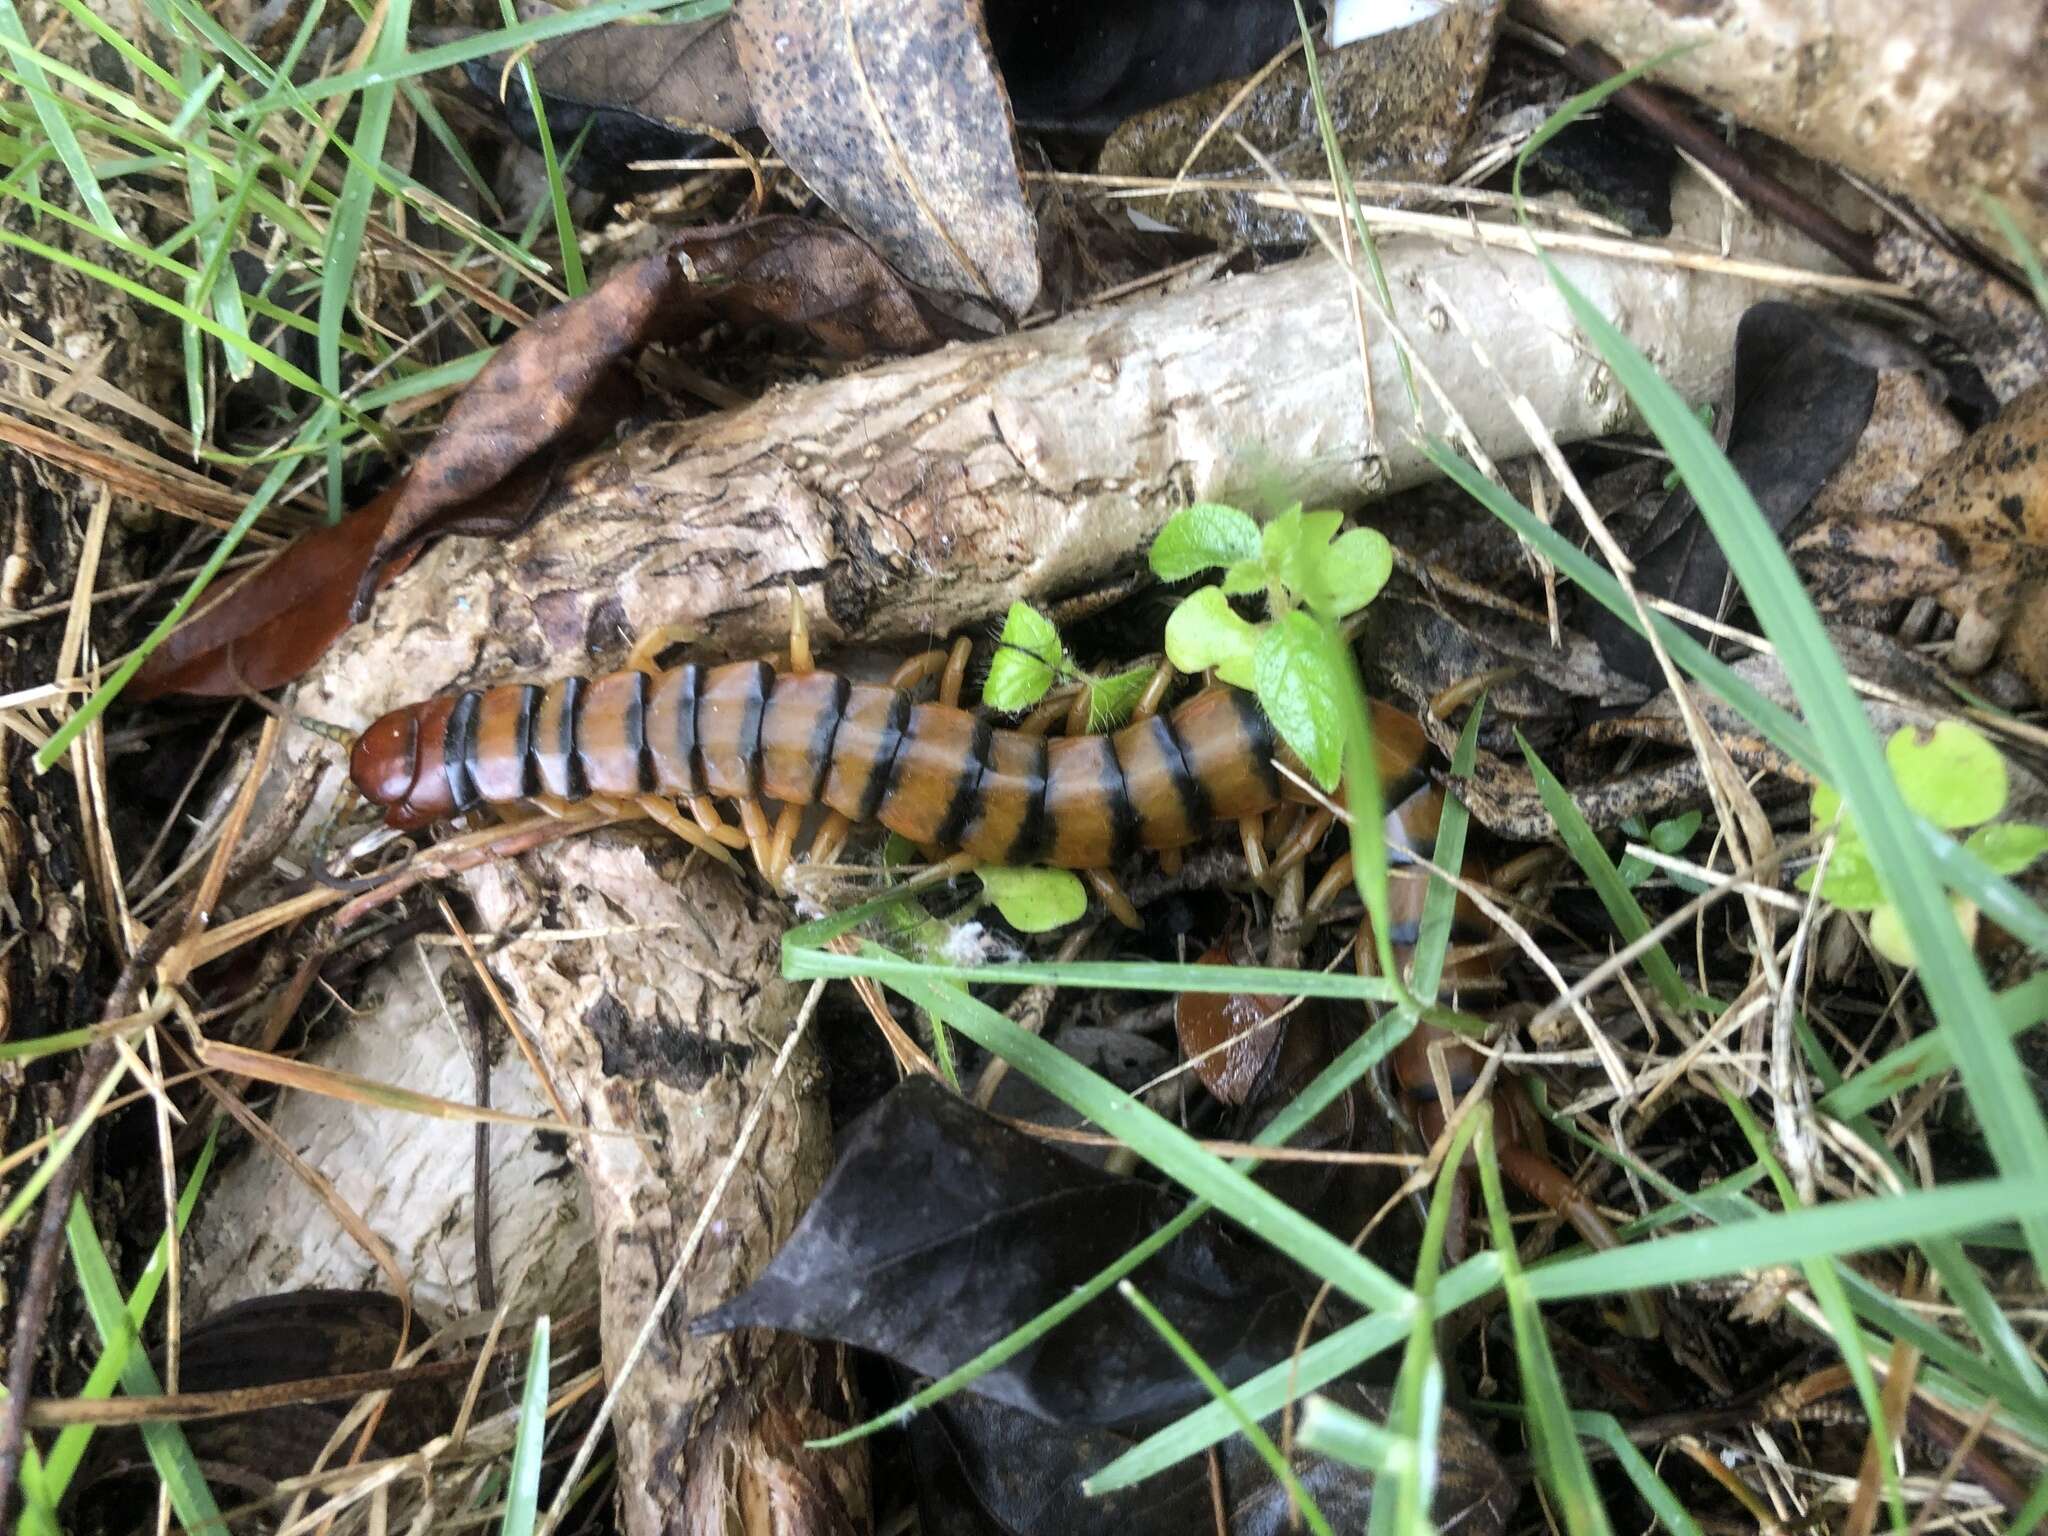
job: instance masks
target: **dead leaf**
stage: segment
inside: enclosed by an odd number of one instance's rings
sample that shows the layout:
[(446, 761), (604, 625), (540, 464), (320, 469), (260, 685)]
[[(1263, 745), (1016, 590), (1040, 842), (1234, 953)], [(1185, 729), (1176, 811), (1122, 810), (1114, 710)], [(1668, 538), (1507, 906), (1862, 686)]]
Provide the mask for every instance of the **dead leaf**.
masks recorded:
[(1028, 309), (1041, 286), (1034, 222), (1024, 199), (1009, 105), (978, 12), (971, 0), (907, 0), (887, 6), (853, 6), (828, 0), (740, 0), (734, 9), (740, 65), (751, 85), (759, 119), (776, 148), (812, 189), (913, 279), (933, 288), (978, 296), (1016, 316)]
[[(636, 173), (629, 168), (635, 161), (686, 158), (724, 148), (701, 131), (704, 126), (735, 135), (754, 127), (753, 102), (738, 67), (729, 15), (668, 25), (608, 24), (545, 43), (522, 57), (531, 65), (554, 142), (563, 149), (582, 135), (582, 149), (564, 169), (579, 184), (614, 193), (674, 178), (665, 173)], [(527, 92), (506, 71), (506, 54), (471, 60), (464, 68), (472, 87), (485, 96), (529, 149), (540, 147)]]

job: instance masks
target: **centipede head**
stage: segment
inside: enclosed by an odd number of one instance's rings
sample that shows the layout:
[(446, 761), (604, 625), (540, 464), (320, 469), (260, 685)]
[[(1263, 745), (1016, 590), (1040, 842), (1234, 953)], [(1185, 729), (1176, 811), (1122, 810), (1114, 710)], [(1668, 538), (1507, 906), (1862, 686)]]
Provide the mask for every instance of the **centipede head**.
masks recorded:
[(384, 809), (386, 825), (402, 829), (415, 829), (446, 813), (445, 788), (436, 781), (442, 778), (438, 750), (429, 754), (435, 762), (422, 762), (420, 708), (408, 707), (386, 713), (359, 736), (350, 750), (350, 778), (366, 800)]

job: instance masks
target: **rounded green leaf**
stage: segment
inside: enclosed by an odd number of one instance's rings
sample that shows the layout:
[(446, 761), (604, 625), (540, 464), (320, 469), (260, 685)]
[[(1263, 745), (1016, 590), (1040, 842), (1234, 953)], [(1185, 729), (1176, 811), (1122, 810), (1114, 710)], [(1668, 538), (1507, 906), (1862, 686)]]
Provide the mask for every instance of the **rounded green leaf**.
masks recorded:
[(1676, 855), (1688, 845), (1702, 824), (1703, 816), (1699, 810), (1693, 810), (1682, 815), (1661, 821), (1650, 829), (1649, 842), (1659, 851), (1668, 855)]
[(1342, 618), (1370, 603), (1384, 587), (1393, 569), (1393, 548), (1377, 530), (1361, 528), (1348, 531), (1321, 552), (1319, 560), (1305, 574), (1306, 585), (1298, 589), (1305, 600), (1327, 618)]
[(1260, 630), (1235, 613), (1221, 589), (1211, 585), (1198, 590), (1182, 600), (1168, 620), (1165, 631), (1165, 650), (1174, 667), (1185, 673), (1197, 673), (1213, 667), (1224, 680), (1246, 689), (1253, 686), (1253, 658)]
[(1340, 780), (1343, 755), (1343, 721), (1336, 690), (1339, 683), (1328, 664), (1319, 627), (1308, 615), (1295, 611), (1268, 626), (1258, 644), (1254, 660), (1257, 695), (1279, 734), (1325, 790), (1334, 790)]
[(1261, 548), (1258, 524), (1248, 514), (1227, 505), (1199, 502), (1174, 514), (1155, 537), (1149, 555), (1152, 572), (1163, 581), (1176, 581), (1213, 567), (1227, 567), (1247, 559), (1256, 559)]
[[(1872, 912), (1869, 929), (1872, 946), (1885, 958), (1902, 967), (1911, 968), (1917, 965), (1917, 949), (1896, 908), (1885, 903)], [(1974, 942), (1978, 918), (1977, 909), (1965, 899), (1951, 895), (1950, 905), (1966, 939)]]
[(1228, 595), (1235, 596), (1263, 592), (1268, 584), (1263, 564), (1256, 557), (1236, 562), (1227, 568), (1222, 581), (1222, 590)]
[(1315, 592), (1333, 540), (1342, 525), (1342, 514), (1330, 511), (1304, 512), (1298, 505), (1288, 509), (1264, 527), (1261, 555), (1267, 576), (1305, 600)]
[(1004, 623), (983, 691), (983, 702), (990, 708), (1008, 713), (1023, 710), (1036, 703), (1047, 692), (1065, 661), (1063, 644), (1053, 623), (1027, 603), (1012, 603)]
[(2008, 876), (2021, 872), (2048, 850), (2048, 827), (2023, 823), (2000, 823), (1981, 827), (1966, 840), (1965, 846), (1997, 874)]
[(1813, 791), (1811, 806), (1812, 823), (1817, 831), (1825, 831), (1841, 816), (1844, 829), (1850, 827), (1850, 821), (1843, 814), (1843, 803), (1838, 792), (1825, 782), (1817, 782)]
[(1945, 829), (1972, 826), (1992, 820), (2004, 808), (2008, 795), (2007, 769), (1998, 751), (1980, 732), (1958, 721), (1944, 721), (1923, 741), (1911, 726), (1897, 731), (1886, 746), (1886, 757), (1904, 798), (1914, 810)]
[[(1843, 909), (1860, 911), (1874, 908), (1884, 901), (1884, 893), (1876, 871), (1861, 840), (1855, 837), (1838, 835), (1834, 850), (1829, 859), (1820, 894), (1822, 898)], [(1810, 888), (1810, 880), (1801, 888)]]
[(1071, 871), (1061, 869), (978, 866), (975, 872), (1003, 918), (1023, 933), (1042, 933), (1078, 920), (1087, 909), (1087, 892), (1081, 880)]

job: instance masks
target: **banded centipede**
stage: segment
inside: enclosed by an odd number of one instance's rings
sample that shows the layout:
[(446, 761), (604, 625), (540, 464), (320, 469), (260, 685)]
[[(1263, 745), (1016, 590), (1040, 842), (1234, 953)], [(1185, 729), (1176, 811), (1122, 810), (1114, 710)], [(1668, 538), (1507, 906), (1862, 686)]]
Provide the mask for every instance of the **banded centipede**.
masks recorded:
[[(1250, 824), (1283, 804), (1310, 802), (1297, 766), (1251, 694), (1220, 683), (1202, 689), (1166, 713), (1147, 711), (1117, 732), (1055, 736), (1004, 726), (948, 697), (920, 702), (902, 671), (888, 684), (863, 683), (808, 666), (785, 670), (754, 660), (618, 672), (446, 694), (392, 711), (363, 731), (350, 752), (350, 777), (393, 827), (414, 829), (486, 804), (571, 802), (598, 796), (633, 802), (698, 846), (751, 850), (772, 882), (786, 869), (804, 808), (821, 804), (832, 817), (811, 841), (811, 858), (828, 862), (854, 824), (876, 823), (919, 844), (988, 865), (1044, 864), (1097, 875), (1139, 850), (1169, 855), (1200, 840), (1216, 823)], [(1374, 705), (1382, 784), (1401, 797), (1422, 781), (1427, 742), (1418, 722), (1389, 706)], [(1331, 824), (1320, 810), (1274, 859), (1296, 863)], [(721, 799), (738, 805), (741, 827), (727, 825), (715, 807)], [(770, 826), (763, 802), (782, 805), (781, 823)]]

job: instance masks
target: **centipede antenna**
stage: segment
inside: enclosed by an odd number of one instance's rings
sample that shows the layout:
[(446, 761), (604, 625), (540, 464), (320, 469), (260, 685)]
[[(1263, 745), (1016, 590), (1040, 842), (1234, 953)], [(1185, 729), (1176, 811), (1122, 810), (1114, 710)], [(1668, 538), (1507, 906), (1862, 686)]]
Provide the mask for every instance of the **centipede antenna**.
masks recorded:
[(359, 733), (335, 723), (304, 715), (294, 715), (293, 719), (304, 729), (318, 737), (345, 748), (352, 747)]

